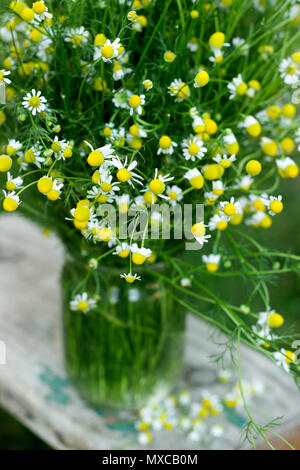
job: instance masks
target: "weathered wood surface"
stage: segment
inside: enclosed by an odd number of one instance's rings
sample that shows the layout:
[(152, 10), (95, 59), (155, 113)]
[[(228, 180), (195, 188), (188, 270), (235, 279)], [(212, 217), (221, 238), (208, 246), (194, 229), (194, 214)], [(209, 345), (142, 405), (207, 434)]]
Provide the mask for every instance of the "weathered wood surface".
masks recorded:
[[(140, 447), (135, 441), (134, 417), (125, 413), (115, 414), (90, 408), (78, 395), (76, 391), (69, 383), (64, 370), (61, 337), (59, 277), (63, 256), (62, 248), (56, 237), (45, 237), (41, 232), (40, 228), (15, 215), (9, 216), (2, 215), (0, 219), (0, 340), (6, 345), (6, 365), (0, 365), (0, 404), (52, 447), (58, 449), (135, 449)], [(254, 378), (266, 384), (267, 392), (251, 401), (251, 410), (260, 423), (265, 423), (276, 416), (284, 416), (283, 425), (286, 430), (300, 423), (300, 403), (298, 391), (290, 377), (256, 352), (244, 347), (242, 351), (243, 365), (243, 378), (250, 382)], [(197, 397), (203, 388), (213, 392), (220, 390), (214, 363), (210, 362), (209, 356), (217, 351), (217, 346), (209, 339), (212, 330), (194, 317), (189, 317), (186, 344), (186, 379), (183, 385)], [(241, 428), (246, 422), (242, 409), (227, 414), (224, 422), (225, 434), (212, 445), (217, 449), (230, 449), (245, 446), (240, 440)], [(194, 449), (198, 446), (189, 440), (185, 442), (174, 431), (170, 433), (164, 431), (146, 448), (159, 449)]]

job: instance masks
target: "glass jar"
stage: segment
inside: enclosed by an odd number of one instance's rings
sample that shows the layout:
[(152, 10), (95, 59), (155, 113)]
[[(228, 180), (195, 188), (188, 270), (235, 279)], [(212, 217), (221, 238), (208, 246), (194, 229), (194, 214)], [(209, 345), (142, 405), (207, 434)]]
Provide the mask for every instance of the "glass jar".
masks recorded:
[[(94, 405), (110, 407), (117, 409), (135, 410), (151, 402), (159, 400), (169, 393), (181, 376), (184, 351), (185, 316), (181, 308), (172, 298), (170, 287), (162, 277), (157, 277), (140, 267), (142, 280), (130, 285), (120, 278), (120, 269), (99, 267), (88, 271), (84, 265), (69, 259), (64, 265), (62, 276), (64, 331), (64, 338), (66, 365), (69, 377), (83, 397)], [(96, 306), (88, 311), (72, 310), (69, 303), (78, 295), (87, 292), (88, 299), (96, 300)], [(160, 274), (167, 275), (163, 265), (152, 265), (151, 269)]]

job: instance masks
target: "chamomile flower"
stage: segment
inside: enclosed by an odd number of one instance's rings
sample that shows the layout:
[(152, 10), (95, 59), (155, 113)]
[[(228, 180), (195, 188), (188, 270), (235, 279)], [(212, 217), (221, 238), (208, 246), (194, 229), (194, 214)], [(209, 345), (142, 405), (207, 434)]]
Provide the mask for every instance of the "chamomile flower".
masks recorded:
[(6, 77), (11, 74), (11, 71), (3, 69), (1, 70), (0, 71), (0, 85), (3, 84), (10, 84), (11, 82), (11, 80), (7, 78)]
[(279, 328), (284, 323), (284, 319), (282, 315), (278, 314), (275, 310), (268, 307), (267, 311), (263, 312), (259, 312), (258, 315), (257, 325), (258, 325), (263, 328)]
[(122, 163), (119, 157), (117, 157), (112, 159), (112, 165), (116, 167), (118, 170), (116, 175), (118, 180), (123, 183), (128, 182), (132, 187), (134, 184), (134, 182), (142, 185), (143, 184), (141, 180), (143, 180), (143, 177), (137, 173), (132, 171), (137, 165), (137, 161), (133, 160), (128, 166), (127, 163), (127, 158), (126, 156), (125, 161), (126, 162)]
[(261, 131), (261, 126), (259, 122), (255, 117), (251, 116), (247, 116), (242, 122), (238, 124), (238, 127), (243, 128), (244, 128), (247, 130), (248, 134), (254, 137), (258, 137), (260, 135)]
[(236, 157), (234, 154), (229, 156), (225, 153), (221, 156), (222, 155), (218, 154), (213, 158), (214, 161), (218, 163), (224, 168), (229, 168), (234, 161), (236, 161)]
[(168, 86), (168, 91), (170, 95), (176, 97), (175, 100), (177, 102), (181, 102), (183, 101), (190, 96), (190, 90), (188, 85), (180, 79), (176, 79)]
[(18, 141), (14, 139), (10, 139), (6, 148), (6, 153), (9, 155), (17, 154), (20, 149), (22, 149), (23, 145)]
[(204, 179), (200, 171), (196, 168), (189, 170), (184, 174), (184, 178), (188, 180), (191, 186), (195, 189), (200, 189), (203, 187), (204, 183)]
[(170, 155), (173, 154), (174, 150), (174, 147), (177, 147), (178, 144), (171, 139), (168, 135), (163, 135), (165, 136), (160, 137), (159, 142), (159, 147), (157, 153), (158, 156), (161, 153)]
[(219, 196), (223, 194), (225, 190), (224, 184), (223, 184), (222, 180), (216, 180), (212, 181), (212, 191), (214, 195)]
[[(165, 175), (158, 174), (158, 168), (156, 168), (154, 178), (150, 181), (149, 185), (149, 189), (151, 193), (152, 197), (152, 205), (155, 201), (155, 197), (160, 197), (165, 199), (169, 199), (169, 197), (163, 194), (166, 188), (165, 183), (173, 180), (174, 178), (175, 177), (170, 177), (169, 174)], [(147, 191), (147, 188), (146, 190), (143, 191)]]
[(210, 219), (208, 224), (209, 230), (213, 231), (216, 230), (222, 231), (227, 229), (228, 225), (229, 220), (230, 222), (230, 217), (226, 216), (227, 215), (221, 212), (217, 214), (216, 214)]
[(120, 196), (115, 196), (115, 202), (120, 213), (127, 213), (129, 209), (131, 200), (129, 194), (123, 194)]
[(77, 294), (70, 302), (70, 309), (73, 311), (79, 311), (85, 314), (89, 311), (95, 308), (97, 303), (95, 299), (91, 298), (89, 298), (87, 292), (85, 292), (81, 294)]
[(289, 157), (284, 158), (276, 160), (276, 164), (280, 176), (286, 178), (295, 178), (298, 176), (299, 170), (297, 165), (296, 162)]
[(230, 93), (229, 99), (233, 99), (237, 96), (241, 96), (246, 94), (248, 87), (248, 85), (244, 82), (241, 74), (237, 74), (239, 75), (231, 80), (233, 81), (227, 85), (228, 89), (229, 89)]
[(132, 262), (137, 265), (143, 265), (146, 260), (146, 259), (150, 257), (152, 253), (152, 250), (150, 249), (145, 248), (141, 247), (141, 248), (135, 243), (131, 246), (130, 250), (131, 252)]
[(215, 272), (218, 270), (221, 258), (221, 255), (217, 254), (212, 254), (208, 255), (203, 255), (202, 257), (202, 261), (205, 263), (207, 271), (211, 272)]
[(199, 137), (191, 136), (186, 139), (183, 140), (182, 144), (183, 152), (184, 156), (187, 161), (190, 160), (195, 162), (196, 158), (201, 159), (205, 154), (207, 150), (207, 148), (203, 146), (203, 142)]
[(60, 198), (62, 187), (63, 189), (64, 184), (62, 183), (60, 183), (56, 180), (54, 180), (52, 188), (46, 195), (49, 200), (54, 201), (55, 201)]
[(283, 209), (282, 196), (280, 195), (276, 197), (274, 196), (269, 196), (265, 195), (264, 202), (268, 208), (270, 215), (274, 216), (282, 212)]
[(119, 63), (118, 62), (113, 65), (113, 79), (116, 81), (120, 80), (127, 74), (131, 73), (132, 71), (132, 69), (125, 67)]
[(212, 50), (213, 55), (211, 56), (209, 56), (209, 61), (216, 65), (222, 62), (223, 60), (223, 53), (221, 49), (216, 48)]
[(142, 107), (145, 103), (145, 95), (138, 95), (132, 94), (129, 99), (128, 102), (128, 103), (130, 110), (130, 115), (132, 115), (135, 113), (140, 114), (138, 115), (142, 114), (143, 109)]
[(283, 368), (286, 372), (290, 372), (290, 364), (295, 360), (296, 356), (292, 351), (283, 348), (279, 351), (273, 352), (273, 356), (275, 361), (278, 366)]
[(112, 100), (112, 104), (113, 103), (115, 107), (125, 109), (130, 109), (129, 104), (129, 100), (131, 96), (131, 94), (129, 91), (129, 90), (124, 89), (120, 89), (118, 92), (114, 93)]
[(94, 167), (98, 167), (104, 164), (106, 160), (110, 160), (116, 156), (114, 149), (112, 148), (110, 144), (105, 145), (105, 146), (94, 149), (94, 148), (88, 141), (84, 141), (85, 143), (91, 150), (87, 158), (87, 162), (90, 166)]
[(187, 44), (187, 48), (192, 52), (196, 52), (198, 50), (199, 46), (199, 45), (198, 41), (196, 37), (191, 37), (188, 42)]
[(21, 189), (23, 184), (23, 180), (21, 177), (17, 177), (13, 178), (9, 171), (7, 174), (6, 189), (9, 191), (14, 191), (17, 189)]
[(279, 71), (282, 78), (284, 82), (285, 83), (289, 85), (297, 84), (299, 80), (300, 76), (300, 69), (297, 68), (297, 64), (295, 63), (291, 57), (284, 59), (280, 63), (279, 67)]
[(245, 175), (240, 178), (236, 179), (234, 187), (237, 188), (245, 190), (247, 190), (250, 188), (254, 181), (254, 180), (255, 179), (248, 175)]
[(51, 19), (53, 15), (50, 12), (49, 14), (48, 8), (43, 0), (38, 0), (40, 1), (37, 1), (32, 4), (32, 8), (35, 14), (35, 19), (37, 19), (41, 21), (45, 19), (46, 18)]
[(66, 33), (65, 40), (66, 42), (70, 42), (71, 43), (73, 47), (79, 46), (87, 43), (89, 38), (89, 32), (82, 26), (78, 28), (69, 28)]
[(149, 79), (147, 79), (143, 81), (143, 85), (146, 91), (148, 91), (152, 89), (153, 87), (153, 82)]
[(223, 137), (223, 141), (226, 152), (230, 155), (236, 155), (239, 151), (239, 145), (235, 136), (231, 130), (229, 129)]
[(45, 111), (46, 107), (47, 101), (45, 97), (41, 96), (41, 91), (37, 91), (34, 89), (32, 89), (31, 92), (27, 93), (25, 97), (23, 99), (22, 104), (24, 108), (29, 110), (35, 117), (36, 113), (39, 113)]
[(131, 284), (135, 282), (137, 280), (141, 280), (141, 277), (136, 274), (128, 273), (129, 274), (124, 273), (119, 276), (124, 279), (127, 283)]
[(234, 216), (232, 215), (236, 214), (239, 209), (239, 201), (235, 201), (234, 197), (231, 197), (230, 201), (224, 201), (220, 202), (220, 205), (222, 209), (224, 214), (229, 217)]
[(20, 200), (19, 196), (14, 192), (16, 191), (11, 191), (5, 192), (7, 191), (3, 190), (4, 196), (3, 205), (3, 209), (7, 212), (12, 212), (16, 210), (20, 204)]
[(206, 227), (208, 226), (203, 223), (205, 222), (200, 222), (194, 224), (191, 229), (192, 234), (199, 244), (203, 245), (201, 244), (208, 242), (209, 238), (211, 238), (211, 235), (206, 235)]
[(182, 200), (183, 197), (182, 190), (181, 188), (175, 185), (171, 186), (168, 186), (166, 190), (166, 193), (169, 198), (169, 203), (173, 206), (175, 206), (178, 202)]
[(122, 242), (121, 244), (116, 246), (116, 249), (114, 253), (113, 251), (113, 254), (118, 256), (122, 258), (127, 258), (129, 255), (131, 251), (131, 249), (130, 245), (126, 242)]

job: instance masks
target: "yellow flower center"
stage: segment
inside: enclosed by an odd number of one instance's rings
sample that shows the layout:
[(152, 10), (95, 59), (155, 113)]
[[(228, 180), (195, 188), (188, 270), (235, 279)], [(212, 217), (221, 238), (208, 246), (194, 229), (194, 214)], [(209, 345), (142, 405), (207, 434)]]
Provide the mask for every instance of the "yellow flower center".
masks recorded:
[(59, 152), (61, 147), (61, 143), (58, 141), (56, 141), (52, 143), (51, 148), (55, 153), (58, 153)]
[(168, 193), (168, 197), (169, 196), (171, 200), (176, 200), (178, 196), (176, 192), (171, 191), (171, 192)]
[(159, 141), (159, 147), (163, 149), (168, 149), (172, 145), (172, 141), (169, 136), (162, 136)]
[(195, 78), (197, 84), (201, 87), (205, 86), (209, 81), (209, 76), (207, 72), (205, 71), (202, 71), (198, 72)]
[(28, 149), (25, 153), (25, 157), (24, 155), (25, 162), (30, 163), (36, 162), (35, 161), (35, 156), (32, 150), (30, 149)]
[(8, 197), (4, 199), (3, 204), (3, 209), (8, 212), (12, 212), (16, 210), (18, 206), (18, 202), (13, 199), (9, 197)]
[(152, 204), (152, 200), (155, 204), (157, 201), (157, 196), (153, 193), (151, 191), (147, 191), (147, 193), (146, 191), (144, 195), (144, 199), (147, 205), (148, 204)]
[(206, 269), (210, 272), (216, 272), (218, 269), (218, 264), (214, 263), (209, 263), (211, 262), (207, 263), (206, 264)]
[(104, 182), (100, 184), (101, 189), (105, 192), (107, 192), (111, 191), (112, 187), (112, 185), (111, 184), (107, 182)]
[(43, 2), (42, 1), (38, 1), (33, 3), (32, 7), (35, 13), (39, 14), (39, 15), (45, 12), (46, 8)]
[(196, 237), (200, 237), (204, 236), (206, 232), (206, 228), (205, 228), (204, 224), (200, 223), (197, 223), (193, 225), (191, 230), (194, 236)]
[(118, 254), (119, 257), (124, 258), (128, 257), (128, 256), (130, 252), (129, 250), (121, 250)]
[(56, 201), (59, 197), (60, 196), (60, 192), (57, 190), (50, 190), (47, 194), (47, 198), (52, 201)]
[(81, 311), (86, 311), (88, 309), (89, 305), (88, 301), (80, 301), (79, 303), (78, 301), (77, 309)]
[(270, 328), (277, 328), (281, 326), (284, 322), (284, 318), (280, 314), (276, 313), (272, 313), (269, 315), (268, 324)]
[(4, 77), (4, 75), (2, 71), (0, 71), (0, 81), (2, 81)]
[(218, 222), (216, 226), (218, 230), (222, 231), (226, 229), (228, 225), (226, 221), (222, 221)]
[(150, 190), (155, 194), (162, 194), (165, 189), (165, 184), (159, 179), (154, 179), (150, 182), (149, 186)]
[(191, 186), (196, 189), (201, 189), (203, 187), (204, 183), (204, 179), (202, 175), (198, 175), (198, 176), (191, 178), (190, 181), (189, 180)]
[(197, 145), (193, 143), (194, 144), (192, 144), (188, 147), (188, 151), (191, 156), (195, 156), (199, 152), (199, 148), (198, 145)]
[(88, 156), (87, 161), (90, 166), (99, 166), (104, 163), (104, 158), (103, 154), (99, 151), (97, 150), (93, 150)]
[(246, 168), (246, 170), (249, 175), (255, 176), (259, 174), (262, 170), (262, 166), (260, 162), (256, 160), (251, 160), (247, 163)]
[(266, 208), (262, 201), (261, 200), (257, 200), (253, 202), (253, 206), (255, 210), (265, 212)]
[(137, 265), (141, 265), (145, 262), (146, 258), (145, 256), (139, 253), (133, 253), (132, 256), (132, 262)]
[(107, 228), (103, 228), (99, 230), (97, 234), (97, 237), (100, 241), (107, 242), (112, 238), (112, 233), (111, 229)]
[(227, 203), (224, 208), (224, 212), (227, 216), (231, 216), (235, 214), (236, 212), (236, 207), (231, 203)]
[(90, 214), (88, 207), (84, 206), (80, 205), (82, 206), (77, 206), (77, 207), (74, 212), (74, 218), (81, 222), (84, 222), (89, 220)]
[(278, 200), (275, 200), (270, 203), (270, 210), (274, 213), (279, 214), (283, 209), (283, 204), (282, 202)]
[(236, 94), (239, 95), (244, 95), (247, 91), (248, 87), (246, 83), (242, 82), (236, 89)]
[(140, 106), (141, 102), (141, 98), (137, 95), (132, 95), (129, 100), (129, 105), (133, 108), (138, 108), (136, 107)]
[(81, 41), (82, 43), (83, 37), (83, 36), (79, 34), (77, 34), (71, 37), (71, 41), (73, 45), (80, 45)]
[(34, 108), (38, 108), (40, 105), (41, 101), (39, 97), (37, 96), (32, 96), (29, 100), (29, 105)]
[(50, 178), (45, 176), (46, 177), (43, 177), (38, 180), (37, 185), (38, 191), (42, 193), (42, 194), (46, 194), (51, 190), (53, 186), (53, 182)]
[(16, 188), (15, 182), (14, 184), (12, 181), (7, 181), (6, 184), (6, 189), (9, 191), (14, 191)]
[(220, 32), (217, 32), (210, 36), (209, 41), (209, 45), (214, 48), (221, 48), (223, 45), (225, 40), (225, 36), (224, 33)]
[(130, 171), (129, 171), (125, 168), (121, 168), (117, 173), (117, 179), (121, 182), (126, 182), (131, 179), (132, 175), (131, 175)]

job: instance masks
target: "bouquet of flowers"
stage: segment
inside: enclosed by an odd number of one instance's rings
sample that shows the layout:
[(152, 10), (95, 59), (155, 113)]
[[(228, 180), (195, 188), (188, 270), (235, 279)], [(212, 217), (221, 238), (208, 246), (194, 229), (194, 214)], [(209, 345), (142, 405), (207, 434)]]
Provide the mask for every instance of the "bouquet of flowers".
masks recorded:
[[(272, 230), (272, 224), (282, 223), (285, 202), (278, 188), (282, 178), (297, 178), (299, 169), (295, 160), (300, 143), (299, 119), (296, 115), (297, 89), (300, 85), (299, 2), (268, 0), (102, 0), (28, 1), (2, 2), (0, 90), (4, 97), (0, 112), (0, 181), (4, 212), (19, 211), (57, 233), (66, 248), (66, 261), (62, 277), (67, 365), (71, 377), (85, 396), (93, 402), (134, 408), (150, 397), (164, 395), (180, 374), (184, 326), (184, 311), (193, 312), (228, 335), (226, 351), (242, 341), (266, 355), (299, 380), (299, 366), (294, 345), (295, 333), (281, 328), (285, 318), (275, 310), (267, 284), (283, 271), (299, 272), (300, 257), (264, 247), (256, 240), (257, 231)], [(243, 305), (236, 305), (232, 299), (232, 279), (236, 280), (244, 297)]]

